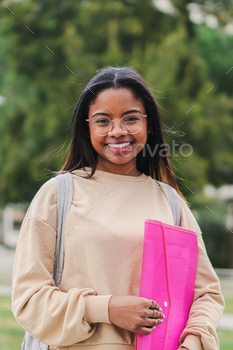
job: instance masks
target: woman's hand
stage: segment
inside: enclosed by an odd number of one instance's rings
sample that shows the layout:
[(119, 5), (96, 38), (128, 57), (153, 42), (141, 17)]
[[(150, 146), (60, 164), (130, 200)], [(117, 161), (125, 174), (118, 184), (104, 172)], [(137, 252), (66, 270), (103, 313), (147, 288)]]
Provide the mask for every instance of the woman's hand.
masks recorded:
[(114, 296), (110, 298), (109, 305), (109, 318), (111, 323), (119, 327), (130, 331), (136, 333), (143, 334), (147, 335), (152, 333), (156, 325), (162, 323), (165, 316), (161, 313), (162, 310), (156, 302), (148, 299), (139, 297), (131, 296)]

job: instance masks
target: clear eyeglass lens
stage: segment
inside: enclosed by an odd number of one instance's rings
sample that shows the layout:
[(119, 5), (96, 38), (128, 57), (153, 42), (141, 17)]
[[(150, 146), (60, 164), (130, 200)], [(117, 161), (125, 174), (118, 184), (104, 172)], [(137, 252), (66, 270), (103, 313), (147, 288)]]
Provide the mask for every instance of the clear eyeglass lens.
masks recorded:
[[(124, 130), (131, 134), (134, 134), (140, 131), (142, 127), (143, 121), (143, 117), (139, 115), (127, 115), (121, 118), (121, 124)], [(112, 120), (106, 117), (102, 116), (96, 116), (91, 122), (91, 126), (94, 132), (98, 135), (103, 136), (107, 134), (111, 130), (112, 126)]]
[(140, 115), (127, 115), (122, 118), (122, 125), (125, 130), (129, 133), (134, 134), (140, 131), (142, 127), (143, 119)]

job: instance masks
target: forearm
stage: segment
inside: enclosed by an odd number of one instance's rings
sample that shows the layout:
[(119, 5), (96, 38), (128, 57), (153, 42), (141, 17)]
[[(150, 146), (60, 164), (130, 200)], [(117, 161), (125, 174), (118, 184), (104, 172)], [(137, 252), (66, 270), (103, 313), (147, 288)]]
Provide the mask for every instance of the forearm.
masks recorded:
[(13, 283), (12, 308), (15, 316), (22, 327), (43, 343), (67, 346), (84, 340), (90, 337), (95, 331), (97, 322), (103, 322), (110, 323), (108, 317), (108, 304), (110, 296), (98, 296), (95, 290), (88, 288), (71, 288), (67, 292), (63, 292), (55, 286), (53, 279), (54, 249), (50, 248), (55, 246), (56, 233), (54, 229), (38, 218), (27, 217), (23, 223), (18, 243), (15, 259), (13, 275)]
[(199, 350), (203, 349), (208, 350), (214, 350), (219, 348), (218, 339), (216, 329), (224, 308), (224, 300), (221, 291), (220, 283), (207, 256), (202, 238), (200, 235), (199, 240), (199, 254), (195, 289), (194, 294), (194, 301), (190, 310), (188, 321), (180, 339), (182, 345), (191, 350), (195, 349)]

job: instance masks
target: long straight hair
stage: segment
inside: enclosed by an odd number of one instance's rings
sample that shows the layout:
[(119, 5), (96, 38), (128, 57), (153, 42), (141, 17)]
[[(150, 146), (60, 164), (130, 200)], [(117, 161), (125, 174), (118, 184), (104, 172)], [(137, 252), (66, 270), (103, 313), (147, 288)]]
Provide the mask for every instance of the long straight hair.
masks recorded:
[[(154, 98), (147, 85), (140, 75), (131, 68), (124, 67), (120, 68), (110, 67), (102, 70), (90, 80), (79, 99), (74, 111), (70, 127), (72, 131), (72, 138), (68, 155), (62, 168), (62, 172), (70, 172), (74, 170), (87, 167), (92, 168), (89, 177), (93, 176), (96, 170), (98, 162), (98, 156), (90, 141), (89, 128), (88, 123), (84, 120), (88, 119), (89, 106), (94, 102), (100, 92), (109, 88), (117, 89), (120, 88), (126, 88), (130, 89), (137, 99), (141, 101), (145, 108), (147, 116), (148, 126), (150, 133), (148, 133), (147, 143), (141, 151), (137, 154), (136, 165), (138, 170), (153, 178), (168, 184), (175, 188), (181, 194), (178, 187), (174, 174), (171, 168), (165, 145), (161, 120), (159, 110)], [(160, 152), (156, 151), (152, 156), (150, 150), (155, 150), (160, 148)]]

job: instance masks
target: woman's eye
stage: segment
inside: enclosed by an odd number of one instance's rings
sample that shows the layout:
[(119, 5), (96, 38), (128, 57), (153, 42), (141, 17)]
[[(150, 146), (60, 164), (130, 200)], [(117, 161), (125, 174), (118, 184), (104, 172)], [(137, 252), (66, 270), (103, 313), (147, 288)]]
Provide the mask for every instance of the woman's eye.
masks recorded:
[(94, 122), (97, 124), (105, 124), (103, 125), (109, 124), (109, 120), (105, 118), (101, 118), (99, 119), (98, 119)]
[(132, 115), (133, 116), (127, 116), (125, 119), (126, 122), (134, 122), (140, 120), (140, 117)]

